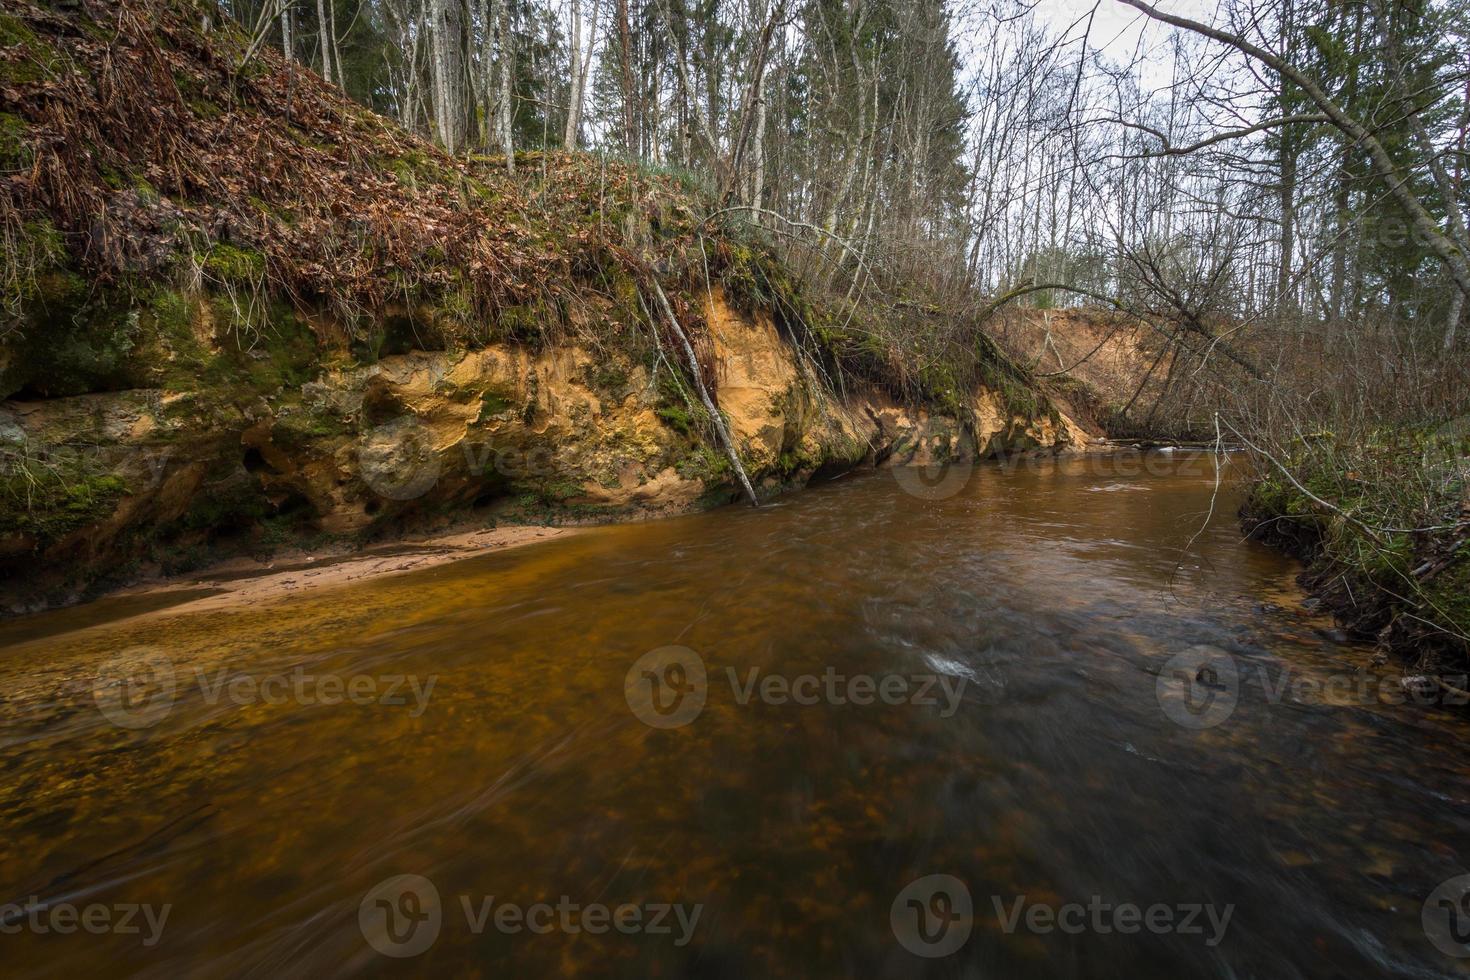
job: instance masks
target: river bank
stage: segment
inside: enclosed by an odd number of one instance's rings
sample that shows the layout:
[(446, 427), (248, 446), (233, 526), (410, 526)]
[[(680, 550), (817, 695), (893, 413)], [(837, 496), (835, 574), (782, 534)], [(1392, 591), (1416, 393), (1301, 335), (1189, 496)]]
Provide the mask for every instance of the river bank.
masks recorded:
[[(1292, 475), (1269, 460), (1262, 460), (1237, 515), (1247, 536), (1280, 549), (1304, 565), (1299, 581), (1322, 610), (1332, 614), (1342, 629), (1358, 641), (1375, 645), (1380, 661), (1396, 660), (1411, 675), (1462, 690), (1470, 663), (1470, 524), (1470, 475), (1463, 442), (1428, 443), (1437, 453), (1430, 456), (1424, 439), (1411, 432), (1397, 437), (1408, 445), (1371, 445), (1363, 453), (1371, 462), (1350, 466), (1334, 460), (1325, 463), (1304, 452)], [(1387, 444), (1391, 434), (1378, 436)]]
[(266, 560), (237, 558), (223, 560), (199, 571), (118, 588), (102, 597), (162, 596), (206, 590), (212, 594), (189, 601), (188, 611), (195, 612), (269, 603), (288, 596), (439, 566), (447, 563), (538, 543), (576, 533), (577, 528), (545, 526), (517, 526), (453, 531), (424, 537), (412, 535), (391, 543), (350, 550), (324, 549), (324, 553), (309, 553), (299, 550), (284, 551)]
[(1470, 662), (1470, 644), (1459, 630), (1467, 621), (1463, 601), (1470, 591), (1465, 565), (1458, 555), (1466, 538), (1462, 536), (1446, 545), (1431, 545), (1414, 552), (1412, 565), (1405, 574), (1381, 567), (1375, 576), (1361, 566), (1329, 554), (1318, 528), (1247, 505), (1240, 511), (1241, 525), (1247, 536), (1278, 549), (1304, 565), (1297, 579), (1313, 606), (1331, 615), (1345, 634), (1358, 642), (1374, 645), (1381, 660), (1396, 659), (1416, 674), (1431, 677), (1441, 675), (1463, 685)]

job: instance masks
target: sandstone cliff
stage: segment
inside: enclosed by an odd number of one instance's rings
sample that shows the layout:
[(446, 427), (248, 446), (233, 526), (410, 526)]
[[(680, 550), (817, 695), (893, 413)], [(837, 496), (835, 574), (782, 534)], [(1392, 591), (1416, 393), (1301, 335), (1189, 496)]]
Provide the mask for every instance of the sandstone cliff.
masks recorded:
[[(671, 370), (663, 364), (622, 366), (580, 345), (538, 351), (515, 343), (467, 351), (413, 351), (328, 369), (312, 379), (223, 405), (202, 387), (149, 388), (0, 403), (0, 449), (70, 481), (50, 512), (0, 535), (0, 557), (12, 573), (6, 602), (22, 606), (157, 567), (168, 569), (240, 548), (254, 551), (329, 535), (346, 542), (453, 519), (527, 521), (610, 520), (679, 512), (739, 498), (725, 459), (689, 424), (689, 409), (672, 409), (655, 373)], [(719, 396), (742, 459), (763, 497), (862, 466), (931, 464), (1030, 450), (1052, 451), (1082, 444), (1087, 437), (1064, 416), (1008, 414), (994, 391), (974, 390), (966, 419), (899, 404), (872, 386), (835, 398), (805, 375), (798, 356), (768, 317), (740, 315), (716, 291), (708, 312)]]
[(1006, 359), (977, 323), (948, 321), (930, 304), (808, 295), (766, 227), (736, 216), (689, 175), (585, 154), (519, 154), (515, 177), (495, 158), (446, 155), (224, 23), (206, 27), (199, 0), (128, 0), (124, 5), (8, 3), (0, 21), (0, 605), (23, 609), (147, 573), (192, 568), (230, 553), (355, 544), (455, 522), (587, 522), (675, 512), (736, 499), (726, 447), (698, 389), (710, 392), (761, 497), (862, 465), (925, 463), (1076, 444), (1083, 438), (1023, 370)]

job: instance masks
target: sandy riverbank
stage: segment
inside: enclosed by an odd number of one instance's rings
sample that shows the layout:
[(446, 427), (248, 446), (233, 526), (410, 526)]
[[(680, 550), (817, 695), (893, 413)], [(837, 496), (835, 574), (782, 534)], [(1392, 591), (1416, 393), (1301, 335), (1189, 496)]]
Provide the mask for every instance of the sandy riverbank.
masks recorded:
[(345, 554), (282, 553), (265, 560), (244, 558), (230, 559), (201, 571), (137, 584), (108, 594), (114, 596), (138, 596), (209, 590), (207, 594), (170, 609), (195, 611), (273, 602), (287, 596), (435, 566), (462, 559), (566, 536), (581, 529), (524, 525), (454, 532), (420, 539), (408, 539)]

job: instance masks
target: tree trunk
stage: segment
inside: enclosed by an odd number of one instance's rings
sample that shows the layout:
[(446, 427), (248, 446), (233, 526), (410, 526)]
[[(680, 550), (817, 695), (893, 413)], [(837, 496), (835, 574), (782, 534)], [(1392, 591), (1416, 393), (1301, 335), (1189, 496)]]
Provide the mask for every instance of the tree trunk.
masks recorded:
[(331, 53), (331, 34), (326, 11), (327, 0), (316, 0), (319, 37), (319, 45), (321, 57), (322, 69), (321, 73), (324, 80), (330, 84), (333, 80)]
[(465, 131), (464, 9), (463, 0), (433, 0), (433, 69), (435, 93), (435, 117), (440, 142), (449, 153), (456, 153), (462, 147)]
[(567, 149), (576, 149), (579, 131), (583, 81), (581, 77), (582, 65), (582, 10), (580, 0), (570, 0), (571, 10), (571, 36), (568, 54), (568, 69), (570, 74), (567, 112), (563, 134), (563, 146)]
[(1280, 161), (1279, 207), (1281, 220), (1276, 290), (1276, 302), (1279, 312), (1290, 312), (1295, 306), (1292, 290), (1293, 255), (1295, 248), (1295, 204), (1297, 177), (1297, 164), (1296, 147), (1290, 143), (1287, 131), (1283, 128)]
[[(755, 104), (754, 108), (755, 114), (754, 130), (751, 137), (749, 195), (748, 203), (756, 207), (761, 207), (764, 194), (765, 160), (765, 133), (767, 122), (767, 111), (765, 95), (765, 81), (763, 73), (756, 85), (754, 93)], [(759, 213), (755, 216), (759, 224)]]
[(482, 150), (488, 154), (494, 142), (495, 114), (494, 39), (495, 27), (493, 8), (484, 0), (475, 0), (475, 13), (483, 30), (480, 54), (480, 76), (477, 91), (481, 124), (478, 134)]
[[(1462, 263), (1470, 252), (1470, 236), (1456, 191), (1420, 115), (1412, 112), (1409, 116), (1410, 127), (1426, 158), (1432, 178), (1443, 199), (1451, 238), (1457, 247)], [(1407, 108), (1411, 101), (1409, 93), (1402, 90), (1403, 69), (1398, 53), (1398, 45), (1387, 16), (1387, 9), (1381, 0), (1371, 0), (1372, 6), (1378, 19), (1387, 63), (1392, 72)], [(1467, 290), (1463, 289), (1453, 297), (1443, 346), (1449, 351), (1453, 346)]]
[(1462, 317), (1465, 297), (1462, 293), (1456, 292), (1451, 297), (1450, 311), (1447, 320), (1443, 348), (1447, 353), (1454, 348), (1456, 342), (1459, 324)]
[(635, 88), (633, 68), (633, 55), (628, 9), (628, 0), (617, 0), (617, 10), (619, 38), (623, 120), (624, 150), (631, 155), (636, 155), (639, 151), (635, 119)]
[(334, 0), (326, 0), (328, 22), (327, 27), (329, 46), (331, 50), (335, 80), (339, 87), (346, 90), (348, 83), (338, 43)]
[(514, 45), (510, 27), (509, 0), (498, 0), (497, 53), (500, 67), (499, 122), (501, 149), (505, 156), (507, 172), (515, 173), (513, 118), (513, 89), (515, 66)]

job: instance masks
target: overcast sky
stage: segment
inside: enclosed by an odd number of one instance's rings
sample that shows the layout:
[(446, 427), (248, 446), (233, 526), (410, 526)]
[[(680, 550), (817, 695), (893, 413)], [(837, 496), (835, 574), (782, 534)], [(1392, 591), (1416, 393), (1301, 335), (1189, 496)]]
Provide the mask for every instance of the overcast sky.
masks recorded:
[[(1120, 57), (1126, 56), (1138, 42), (1140, 33), (1148, 19), (1144, 14), (1116, 0), (1101, 0), (1096, 3), (1097, 11), (1093, 21), (1092, 44)], [(1094, 0), (1038, 0), (1035, 8), (1038, 19), (1060, 31), (1086, 15), (1094, 7)], [(1208, 22), (1217, 5), (1209, 0), (1161, 0), (1160, 8), (1168, 12)], [(1167, 26), (1154, 23), (1150, 28), (1150, 37), (1161, 38), (1167, 30)]]
[[(1096, 7), (1089, 42), (1092, 49), (1101, 50), (1113, 61), (1122, 63), (1133, 62), (1136, 53), (1144, 57), (1144, 64), (1138, 65), (1140, 81), (1146, 86), (1167, 86), (1172, 74), (1166, 40), (1171, 28), (1116, 0), (1035, 0), (1035, 17), (1058, 34), (1073, 26), (1072, 37), (1080, 38), (1089, 11)], [(1158, 6), (1165, 11), (1208, 23), (1214, 20), (1218, 5), (1214, 0), (1159, 0)], [(1137, 50), (1141, 40), (1144, 46)]]

